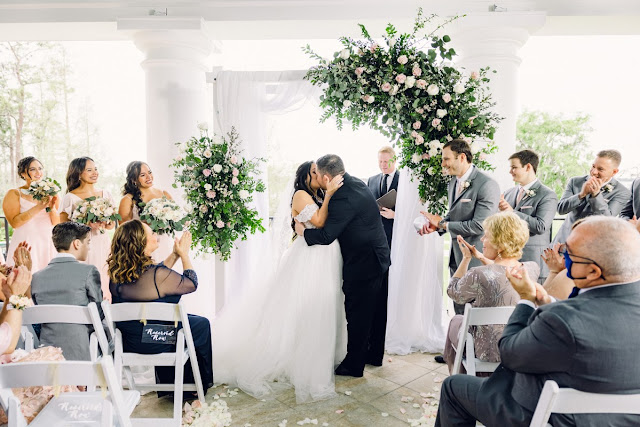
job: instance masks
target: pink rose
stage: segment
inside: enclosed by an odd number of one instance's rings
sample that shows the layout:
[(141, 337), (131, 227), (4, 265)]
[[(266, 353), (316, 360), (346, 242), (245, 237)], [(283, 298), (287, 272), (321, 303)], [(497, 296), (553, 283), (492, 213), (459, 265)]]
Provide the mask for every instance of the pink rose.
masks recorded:
[(430, 159), (430, 155), (428, 153), (424, 153), (423, 155), (422, 153), (422, 159), (426, 160)]
[(417, 77), (421, 76), (422, 72), (422, 70), (418, 67), (417, 66), (412, 68), (412, 72), (413, 76)]
[(421, 125), (421, 122), (419, 121), (417, 121), (413, 123), (413, 129), (417, 130), (420, 129)]
[(432, 123), (431, 123), (433, 127), (436, 127), (440, 125), (441, 121), (439, 118), (434, 118), (436, 119), (433, 119)]
[(402, 55), (398, 57), (397, 62), (403, 65), (407, 63), (408, 61), (408, 59), (406, 55)]
[(449, 93), (445, 93), (442, 97), (442, 98), (445, 103), (449, 103), (452, 99), (451, 95)]
[(234, 176), (238, 176), (239, 174), (239, 170), (235, 168), (232, 171), (232, 175)]
[(416, 111), (417, 113), (422, 114), (424, 113), (424, 109), (422, 108), (417, 108)]
[(370, 50), (371, 52), (375, 52), (378, 48), (378, 45), (375, 43), (370, 46)]
[(470, 78), (473, 80), (477, 80), (479, 77), (479, 75), (477, 71), (472, 71), (470, 75)]
[(415, 144), (418, 145), (422, 145), (420, 144), (424, 143), (424, 138), (423, 136), (418, 134), (416, 138), (415, 139)]
[(391, 88), (391, 84), (387, 82), (386, 82), (381, 85), (381, 90), (384, 92), (389, 92)]
[(406, 80), (406, 75), (402, 74), (398, 74), (395, 79), (399, 84), (403, 84)]
[(234, 176), (232, 179), (232, 181), (231, 181), (233, 185), (235, 185), (239, 184), (239, 182), (238, 178)]
[(358, 67), (355, 69), (355, 73), (357, 76), (361, 76), (363, 73), (365, 69), (363, 68), (365, 67)]
[(230, 159), (230, 162), (233, 164), (237, 164), (238, 162), (238, 160), (236, 156), (234, 155), (232, 155)]
[(212, 199), (216, 197), (216, 192), (212, 190), (208, 190), (210, 191), (207, 191), (206, 195), (207, 197)]
[(421, 79), (418, 79), (416, 83), (416, 87), (418, 87), (420, 89), (425, 89), (427, 86), (427, 82), (425, 80)]
[(207, 177), (211, 175), (211, 170), (209, 169), (204, 169), (203, 171), (203, 175)]
[(411, 137), (416, 138), (418, 135), (419, 134), (415, 131), (417, 130), (413, 130), (411, 133)]
[(218, 220), (216, 223), (216, 225), (218, 228), (222, 228), (226, 225), (225, 224), (222, 220)]

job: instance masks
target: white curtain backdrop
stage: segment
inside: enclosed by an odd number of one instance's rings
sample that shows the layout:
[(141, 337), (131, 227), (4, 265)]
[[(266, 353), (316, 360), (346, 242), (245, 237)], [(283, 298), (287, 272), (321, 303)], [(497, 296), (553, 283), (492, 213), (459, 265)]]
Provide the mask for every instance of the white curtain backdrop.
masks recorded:
[(436, 233), (423, 236), (418, 235), (413, 225), (413, 221), (425, 208), (418, 198), (418, 188), (417, 181), (412, 181), (408, 170), (400, 169), (391, 255), (392, 263), (389, 274), (389, 288), (387, 328), (385, 348), (388, 353), (403, 355), (418, 351), (425, 352), (441, 352), (444, 347), (447, 323), (443, 304), (442, 286), (443, 270), (443, 238)]
[[(234, 126), (243, 142), (244, 156), (248, 158), (258, 157), (267, 158), (267, 146), (266, 119), (268, 114), (284, 114), (302, 107), (307, 100), (319, 98), (319, 90), (304, 79), (305, 71), (255, 72), (220, 71), (217, 76), (214, 88), (214, 128), (217, 133), (228, 133)], [(238, 242), (238, 248), (232, 252), (230, 261), (224, 263), (224, 277), (225, 301), (216, 301), (217, 308), (240, 296), (249, 283), (264, 275), (259, 266), (258, 260), (263, 259), (268, 247), (268, 234), (264, 233), (251, 236), (245, 242)], [(254, 204), (263, 220), (263, 224), (268, 228), (269, 205), (268, 192), (254, 194)], [(267, 167), (264, 163), (261, 179), (267, 184)], [(222, 285), (217, 282), (216, 287)]]

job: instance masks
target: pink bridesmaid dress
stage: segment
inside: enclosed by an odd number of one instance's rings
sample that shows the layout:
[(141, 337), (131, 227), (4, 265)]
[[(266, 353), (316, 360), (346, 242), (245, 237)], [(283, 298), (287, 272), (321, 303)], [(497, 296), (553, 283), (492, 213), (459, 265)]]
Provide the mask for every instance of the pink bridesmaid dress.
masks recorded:
[[(52, 241), (52, 231), (53, 227), (48, 213), (44, 209), (39, 212), (30, 220), (21, 226), (14, 229), (13, 235), (10, 240), (10, 244), (7, 253), (6, 265), (14, 266), (13, 254), (19, 243), (26, 241), (31, 246), (32, 272), (34, 273), (46, 267), (51, 259), (57, 255), (55, 248)], [(20, 214), (35, 206), (35, 202), (30, 201), (20, 196)]]

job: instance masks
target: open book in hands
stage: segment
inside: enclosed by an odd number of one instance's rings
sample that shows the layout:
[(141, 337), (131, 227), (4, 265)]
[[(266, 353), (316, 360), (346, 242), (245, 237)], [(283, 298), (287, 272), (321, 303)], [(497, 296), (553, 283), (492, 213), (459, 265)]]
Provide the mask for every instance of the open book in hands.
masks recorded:
[(395, 209), (396, 202), (397, 192), (395, 189), (391, 189), (391, 190), (381, 197), (376, 200), (378, 204), (380, 210), (383, 208), (391, 209)]

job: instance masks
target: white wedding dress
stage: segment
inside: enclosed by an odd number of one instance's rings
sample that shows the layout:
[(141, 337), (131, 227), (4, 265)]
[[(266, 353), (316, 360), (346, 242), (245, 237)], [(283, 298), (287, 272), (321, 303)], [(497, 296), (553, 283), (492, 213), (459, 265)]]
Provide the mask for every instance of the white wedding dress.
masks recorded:
[[(308, 246), (303, 238), (298, 237), (284, 253), (275, 272), (256, 283), (251, 284), (240, 301), (224, 308), (219, 316), (213, 321), (213, 353), (214, 379), (217, 384), (223, 383), (240, 389), (257, 398), (262, 398), (283, 386), (294, 386), (297, 403), (321, 400), (335, 396), (334, 369), (343, 359), (346, 354), (346, 322), (344, 310), (344, 298), (341, 290), (342, 280), (342, 258), (338, 241), (326, 246), (319, 245)], [(309, 221), (318, 208), (315, 204), (306, 206), (296, 218), (308, 228), (314, 228)]]

